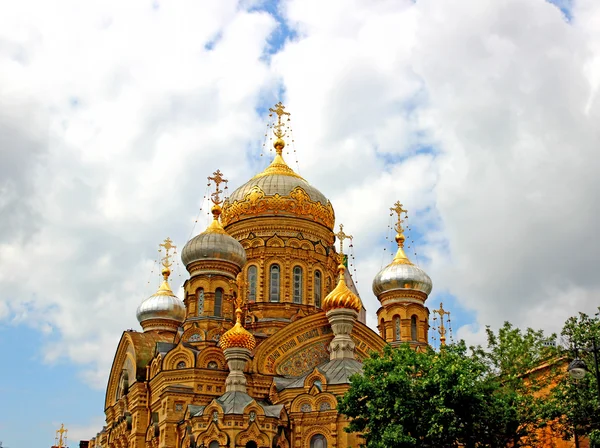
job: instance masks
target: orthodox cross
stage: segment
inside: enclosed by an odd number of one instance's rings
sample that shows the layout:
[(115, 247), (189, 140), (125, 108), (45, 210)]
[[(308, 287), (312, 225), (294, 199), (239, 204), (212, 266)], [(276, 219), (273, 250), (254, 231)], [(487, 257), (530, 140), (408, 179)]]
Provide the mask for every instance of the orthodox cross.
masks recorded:
[[(349, 239), (352, 240), (353, 236), (351, 235), (347, 235), (343, 230), (343, 224), (340, 224), (339, 228), (339, 232), (336, 234), (334, 234), (338, 239), (340, 243), (340, 257), (342, 257), (343, 257), (343, 243), (345, 239)], [(343, 262), (343, 258), (342, 258), (342, 262)]]
[(439, 315), (440, 317), (440, 325), (438, 330), (440, 334), (440, 341), (441, 345), (445, 345), (446, 341), (446, 329), (444, 325), (444, 317), (445, 315), (450, 316), (450, 312), (443, 309), (443, 304), (441, 301), (440, 306), (440, 308), (434, 310), (434, 313)]
[(273, 131), (275, 136), (279, 139), (283, 138), (285, 136), (285, 132), (282, 128), (285, 126), (282, 122), (282, 116), (288, 116), (288, 122), (290, 114), (289, 112), (284, 111), (285, 107), (280, 101), (275, 106), (275, 108), (269, 108), (270, 113), (271, 111), (270, 117), (274, 112), (277, 116), (277, 124), (273, 125), (274, 130)]
[[(162, 244), (159, 244), (159, 247), (164, 248), (165, 252), (165, 256), (161, 259), (163, 267), (167, 269), (171, 267), (173, 263), (172, 263), (170, 259), (173, 255), (170, 252), (171, 249), (176, 249), (176, 246), (172, 244), (172, 240), (168, 237), (167, 237)], [(162, 249), (159, 249), (159, 252), (162, 252)]]
[(210, 187), (211, 181), (215, 184), (216, 188), (214, 193), (211, 194), (211, 199), (214, 205), (218, 205), (222, 203), (222, 198), (221, 200), (220, 195), (224, 191), (219, 189), (220, 183), (225, 183), (226, 187), (228, 180), (224, 178), (222, 173), (218, 170), (213, 173), (213, 176), (209, 176), (208, 179), (209, 183), (208, 184)]
[[(406, 217), (407, 215), (407, 210), (403, 209), (403, 205), (398, 201), (394, 204), (394, 207), (390, 208), (390, 210), (393, 214), (394, 211), (397, 215), (397, 222), (395, 226), (395, 230), (396, 230), (398, 234), (402, 234), (404, 230), (403, 225), (404, 219), (402, 219), (402, 213), (404, 213)], [(390, 216), (392, 215), (391, 213)]]
[[(66, 438), (66, 434), (68, 430), (64, 428), (64, 424), (61, 424), (61, 428), (60, 429), (56, 431), (56, 437), (57, 445), (55, 445), (59, 448), (65, 447), (64, 441)], [(63, 434), (64, 436), (64, 440), (63, 439)]]

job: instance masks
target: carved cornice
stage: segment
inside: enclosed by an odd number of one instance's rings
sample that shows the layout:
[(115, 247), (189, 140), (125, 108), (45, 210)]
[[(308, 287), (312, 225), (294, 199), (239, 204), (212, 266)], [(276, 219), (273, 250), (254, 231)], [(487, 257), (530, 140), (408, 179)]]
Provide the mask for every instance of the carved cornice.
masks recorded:
[(326, 205), (311, 200), (310, 196), (301, 187), (297, 187), (292, 190), (288, 196), (281, 196), (277, 194), (271, 196), (265, 195), (264, 191), (258, 186), (254, 186), (245, 196), (242, 201), (234, 201), (233, 203), (225, 202), (222, 211), (221, 220), (224, 227), (234, 222), (247, 218), (259, 216), (264, 214), (283, 215), (293, 215), (319, 223), (332, 230), (336, 219), (335, 218), (334, 210), (329, 201)]

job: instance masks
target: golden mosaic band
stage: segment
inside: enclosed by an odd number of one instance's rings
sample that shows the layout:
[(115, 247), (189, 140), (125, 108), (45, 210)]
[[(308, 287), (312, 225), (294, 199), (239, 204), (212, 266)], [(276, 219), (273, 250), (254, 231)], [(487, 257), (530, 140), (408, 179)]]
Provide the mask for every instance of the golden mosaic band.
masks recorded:
[(245, 195), (244, 200), (224, 203), (221, 219), (223, 226), (226, 226), (241, 219), (245, 216), (259, 215), (265, 213), (288, 213), (297, 215), (303, 217), (311, 218), (316, 222), (320, 223), (332, 230), (335, 220), (333, 208), (329, 202), (325, 205), (311, 200), (310, 196), (301, 187), (297, 187), (287, 196), (281, 196), (277, 194), (268, 197), (260, 187), (255, 186)]

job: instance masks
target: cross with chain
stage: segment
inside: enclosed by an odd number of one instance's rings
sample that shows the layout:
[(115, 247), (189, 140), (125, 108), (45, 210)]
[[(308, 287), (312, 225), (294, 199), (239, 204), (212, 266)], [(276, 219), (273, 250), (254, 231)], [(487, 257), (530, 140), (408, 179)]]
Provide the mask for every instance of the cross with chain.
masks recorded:
[[(168, 269), (173, 263), (169, 259), (173, 256), (170, 252), (171, 249), (176, 249), (176, 246), (172, 244), (172, 241), (168, 236), (161, 245), (160, 243), (159, 246), (160, 247), (165, 249), (165, 255), (162, 259), (162, 263), (163, 267)], [(162, 252), (162, 249), (159, 249), (159, 252)]]
[(270, 113), (271, 111), (270, 117), (274, 112), (278, 117), (278, 122), (274, 126), (274, 134), (277, 138), (281, 138), (285, 136), (285, 131), (282, 129), (284, 125), (281, 120), (282, 116), (285, 115), (289, 117), (290, 113), (284, 111), (285, 107), (280, 101), (275, 106), (275, 108), (269, 108)]
[(64, 429), (64, 424), (61, 424), (61, 428), (60, 429), (56, 431), (56, 438), (58, 441), (58, 447), (64, 447), (63, 435), (65, 435), (65, 439), (66, 437), (66, 432), (67, 434), (68, 430)]
[(215, 184), (216, 188), (215, 192), (211, 194), (211, 200), (215, 205), (219, 205), (222, 201), (219, 194), (223, 193), (223, 190), (220, 190), (219, 187), (221, 183), (225, 183), (227, 185), (228, 180), (224, 178), (222, 174), (219, 169), (213, 173), (213, 176), (208, 176), (209, 187), (212, 180)]
[(343, 230), (343, 224), (340, 224), (339, 228), (339, 232), (336, 234), (334, 234), (338, 239), (340, 243), (340, 257), (343, 257), (343, 243), (345, 239), (350, 239), (351, 241), (353, 237), (354, 236), (345, 234)]
[(394, 212), (398, 215), (396, 226), (395, 224), (395, 229), (399, 234), (403, 233), (404, 229), (402, 223), (403, 225), (404, 220), (402, 218), (402, 213), (404, 213), (406, 217), (407, 215), (407, 210), (403, 209), (403, 205), (398, 200), (394, 205), (394, 207), (390, 208), (390, 212)]
[(434, 310), (434, 313), (439, 315), (440, 317), (440, 327), (439, 325), (440, 341), (441, 345), (445, 345), (446, 339), (446, 329), (444, 325), (444, 316), (446, 315), (450, 316), (450, 312), (443, 309), (443, 304), (442, 301), (440, 304), (440, 308)]

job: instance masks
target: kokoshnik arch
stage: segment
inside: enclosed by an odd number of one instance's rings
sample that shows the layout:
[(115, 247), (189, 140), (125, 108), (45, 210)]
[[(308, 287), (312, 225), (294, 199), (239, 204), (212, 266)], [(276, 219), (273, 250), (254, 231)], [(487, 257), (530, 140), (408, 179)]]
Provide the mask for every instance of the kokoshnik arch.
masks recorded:
[(136, 313), (143, 331), (125, 330), (117, 348), (107, 386), (105, 402), (106, 425), (90, 443), (90, 447), (117, 448), (183, 447), (340, 448), (360, 445), (360, 435), (345, 433), (346, 419), (336, 411), (337, 397), (348, 391), (350, 375), (361, 372), (361, 361), (372, 351), (380, 351), (385, 344), (409, 343), (417, 349), (428, 344), (429, 311), (424, 304), (433, 286), (428, 275), (410, 261), (404, 251), (403, 217), (407, 213), (398, 201), (391, 210), (397, 214), (397, 255), (373, 280), (373, 291), (382, 304), (377, 313), (379, 335), (365, 325), (365, 311), (353, 281), (344, 264), (343, 243), (347, 236), (342, 228), (334, 234), (335, 211), (327, 198), (288, 166), (282, 157), (289, 114), (280, 102), (272, 109), (275, 156), (271, 164), (223, 200), (219, 186), (226, 181), (218, 170), (211, 178), (217, 190), (211, 195), (213, 220), (206, 230), (188, 241), (180, 255), (190, 277), (185, 281), (183, 302), (171, 290), (169, 281), (173, 244), (169, 238), (163, 243), (162, 284), (156, 293), (141, 303)]

